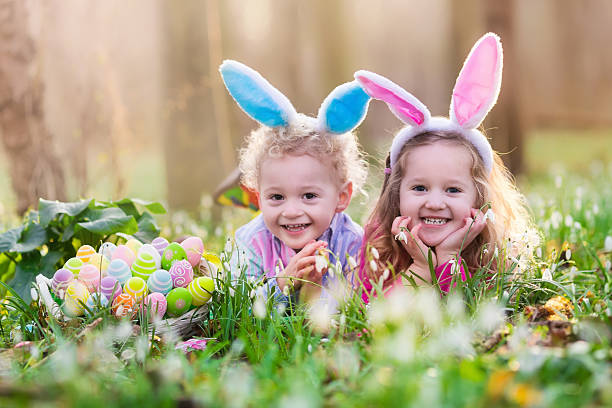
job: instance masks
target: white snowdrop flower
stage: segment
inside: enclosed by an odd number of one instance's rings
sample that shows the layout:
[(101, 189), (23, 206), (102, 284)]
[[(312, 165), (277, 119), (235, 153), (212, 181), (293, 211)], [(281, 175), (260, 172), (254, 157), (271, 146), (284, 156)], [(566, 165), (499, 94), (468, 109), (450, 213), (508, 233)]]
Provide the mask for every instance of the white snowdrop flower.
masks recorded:
[(31, 297), (34, 302), (37, 302), (38, 300), (38, 291), (34, 288), (32, 288), (30, 292), (31, 292)]
[(376, 272), (378, 270), (378, 266), (376, 262), (373, 260), (371, 260), (370, 263), (370, 268), (372, 272)]
[(235, 293), (234, 288), (230, 286), (228, 289), (228, 291), (231, 297), (234, 297)]
[(250, 292), (249, 296), (252, 300), (255, 297), (256, 293), (255, 289), (252, 289)]
[(486, 212), (484, 217), (484, 221), (490, 220), (491, 224), (494, 224), (495, 222), (495, 214), (491, 208), (489, 208)]
[(566, 216), (564, 221), (565, 225), (565, 226), (570, 227), (573, 225), (573, 217), (569, 214), (567, 215)]
[(232, 251), (232, 243), (230, 238), (229, 237), (226, 241), (224, 248), (224, 252), (229, 253)]
[(383, 277), (383, 281), (385, 281), (389, 278), (390, 272), (391, 271), (387, 268), (385, 268), (383, 272), (382, 279)]
[(548, 281), (553, 281), (552, 274), (549, 268), (546, 268), (542, 273), (542, 279)]
[(485, 247), (483, 250), (483, 253), (486, 254), (490, 251), (487, 250), (489, 249)]
[(604, 248), (605, 252), (612, 252), (612, 236), (606, 236), (604, 243)]
[(284, 295), (288, 297), (290, 294), (290, 287), (289, 285), (285, 285), (285, 286), (282, 291)]
[(379, 254), (378, 250), (374, 247), (371, 247), (371, 251), (372, 255), (374, 258), (374, 259), (378, 260), (379, 258)]
[(494, 256), (496, 259), (499, 255), (499, 250), (497, 246), (496, 245), (494, 252)]
[(357, 263), (355, 259), (351, 256), (349, 256), (347, 261), (350, 268), (353, 269), (357, 268)]
[(259, 296), (257, 296), (254, 303), (253, 304), (253, 313), (255, 317), (261, 320), (265, 319), (266, 317), (266, 306), (263, 297)]
[(595, 203), (594, 205), (593, 203), (593, 207), (592, 210), (595, 215), (597, 215), (599, 212), (599, 207), (597, 203)]
[(558, 229), (562, 220), (562, 215), (558, 211), (554, 211), (551, 215), (550, 220), (552, 225), (554, 229)]
[(401, 242), (408, 243), (407, 237), (404, 231), (399, 231), (401, 232), (394, 236), (395, 240), (397, 240)]
[(570, 260), (571, 259), (571, 255), (572, 255), (571, 249), (568, 248), (565, 253), (565, 256), (566, 260)]
[(322, 255), (315, 255), (315, 268), (317, 272), (321, 273), (326, 269), (328, 265), (328, 261), (326, 257)]
[(312, 345), (310, 344), (309, 343), (307, 349), (309, 353), (312, 353)]
[(279, 276), (281, 272), (281, 269), (279, 265), (277, 265), (279, 264), (275, 265), (275, 276)]
[(562, 184), (563, 184), (563, 180), (562, 176), (558, 175), (555, 178), (555, 185), (557, 189), (561, 188)]
[(286, 305), (284, 302), (280, 302), (276, 304), (276, 309), (279, 315), (284, 315), (287, 306)]
[(224, 262), (223, 265), (223, 267), (225, 271), (229, 271), (231, 270), (230, 266), (228, 262)]
[(542, 256), (542, 249), (543, 248), (540, 247), (536, 248), (536, 256), (539, 258), (543, 257)]
[(579, 223), (581, 222), (575, 221), (573, 226), (575, 230), (580, 230), (582, 229), (582, 225)]
[(608, 270), (609, 271), (612, 267), (612, 262), (608, 260), (607, 260), (604, 266), (606, 270)]

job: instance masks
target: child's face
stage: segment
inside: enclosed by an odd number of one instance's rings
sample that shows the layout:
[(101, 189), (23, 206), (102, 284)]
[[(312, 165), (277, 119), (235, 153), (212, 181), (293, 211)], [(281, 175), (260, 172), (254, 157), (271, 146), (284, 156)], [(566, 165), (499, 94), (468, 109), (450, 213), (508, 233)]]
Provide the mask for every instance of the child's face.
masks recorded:
[(272, 233), (287, 245), (296, 250), (302, 249), (308, 242), (321, 236), (329, 226), (335, 213), (343, 211), (349, 204), (353, 188), (349, 182), (339, 187), (337, 180), (336, 172), (329, 163), (321, 161), (309, 155), (285, 155), (280, 158), (268, 158), (263, 161), (260, 168), (259, 183), (259, 202), (266, 226)]
[(403, 156), (404, 173), (400, 186), (400, 215), (413, 217), (409, 226), (410, 230), (419, 223), (423, 223), (419, 235), (421, 240), (429, 247), (434, 247), (438, 245), (452, 233), (464, 226), (464, 218), (471, 216), (470, 211), (476, 203), (477, 193), (473, 179), (471, 175), (472, 158), (469, 152), (465, 147), (439, 141), (434, 144), (416, 147)]

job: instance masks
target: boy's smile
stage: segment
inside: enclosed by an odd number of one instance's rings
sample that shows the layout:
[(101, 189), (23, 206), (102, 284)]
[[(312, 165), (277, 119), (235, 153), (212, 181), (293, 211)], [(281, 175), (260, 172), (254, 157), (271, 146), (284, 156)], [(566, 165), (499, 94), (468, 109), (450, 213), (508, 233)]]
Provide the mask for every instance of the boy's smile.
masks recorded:
[(266, 226), (272, 233), (287, 245), (296, 250), (302, 249), (309, 241), (317, 239), (327, 230), (335, 213), (343, 211), (348, 205), (352, 191), (350, 183), (339, 186), (335, 170), (329, 162), (319, 160), (307, 154), (301, 155), (285, 155), (279, 158), (266, 158), (261, 165), (259, 179), (259, 196), (260, 206)]

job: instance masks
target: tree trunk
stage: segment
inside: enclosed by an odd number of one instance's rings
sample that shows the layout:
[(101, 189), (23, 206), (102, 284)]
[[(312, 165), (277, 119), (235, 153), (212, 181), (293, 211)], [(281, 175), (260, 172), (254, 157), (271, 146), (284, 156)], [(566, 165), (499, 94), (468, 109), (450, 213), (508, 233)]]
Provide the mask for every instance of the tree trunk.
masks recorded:
[(63, 171), (54, 149), (53, 137), (46, 127), (44, 120), (43, 99), (44, 90), (36, 64), (36, 46), (29, 32), (28, 7), (31, 3), (14, 0), (0, 0), (0, 133), (6, 153), (11, 180), (17, 199), (17, 211), (21, 216), (28, 208), (36, 205), (39, 198), (66, 200), (65, 183)]

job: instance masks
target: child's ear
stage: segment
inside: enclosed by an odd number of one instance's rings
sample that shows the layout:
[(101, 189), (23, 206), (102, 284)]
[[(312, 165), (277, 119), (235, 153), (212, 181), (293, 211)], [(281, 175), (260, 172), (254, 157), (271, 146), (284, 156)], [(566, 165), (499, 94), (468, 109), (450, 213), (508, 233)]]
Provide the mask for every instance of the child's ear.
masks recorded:
[(342, 212), (347, 208), (350, 203), (353, 191), (352, 182), (349, 181), (342, 185), (339, 191), (339, 198), (338, 203), (336, 207), (336, 212)]

